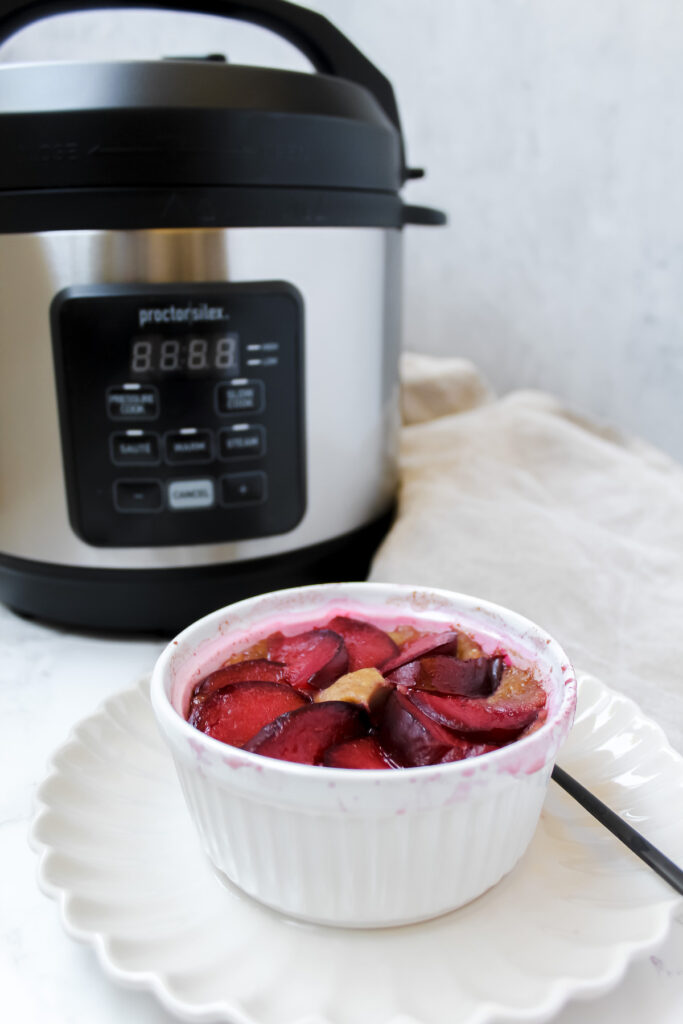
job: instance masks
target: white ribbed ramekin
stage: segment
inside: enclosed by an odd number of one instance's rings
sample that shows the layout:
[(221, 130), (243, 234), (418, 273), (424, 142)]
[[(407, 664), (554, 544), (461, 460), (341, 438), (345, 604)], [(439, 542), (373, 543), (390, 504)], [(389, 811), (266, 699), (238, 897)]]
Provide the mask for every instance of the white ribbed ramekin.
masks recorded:
[[(249, 895), (282, 912), (314, 922), (353, 927), (398, 925), (431, 918), (467, 903), (501, 879), (521, 857), (534, 834), (556, 752), (569, 731), (575, 710), (576, 686), (570, 662), (557, 643), (535, 624), (504, 608), (458, 593), (390, 584), (350, 583), (298, 588), (255, 597), (221, 609), (192, 624), (169, 644), (154, 667), (151, 693), (154, 712), (171, 751), (185, 798), (206, 852), (215, 868)], [(399, 621), (414, 623), (424, 629), (452, 625), (474, 635), (488, 653), (502, 646), (517, 664), (533, 666), (547, 691), (547, 720), (535, 732), (498, 751), (464, 761), (411, 769), (364, 771), (305, 766), (249, 753), (214, 740), (190, 726), (184, 716), (193, 686), (233, 651), (278, 629), (292, 633), (340, 613), (362, 615), (390, 628)]]

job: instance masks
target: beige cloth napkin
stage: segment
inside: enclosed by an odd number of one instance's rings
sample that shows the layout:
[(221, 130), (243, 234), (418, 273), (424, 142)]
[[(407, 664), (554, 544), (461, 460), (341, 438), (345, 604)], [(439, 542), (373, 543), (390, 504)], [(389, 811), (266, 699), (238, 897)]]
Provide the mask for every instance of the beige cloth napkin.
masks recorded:
[(509, 606), (539, 623), (559, 640), (576, 667), (593, 673), (609, 686), (627, 695), (664, 728), (673, 746), (683, 752), (683, 466), (654, 449), (569, 411), (548, 394), (521, 390), (497, 400), (471, 364), (458, 359), (405, 355), (403, 365), (403, 427), (398, 519), (374, 559), (370, 579), (438, 586), (471, 594)]

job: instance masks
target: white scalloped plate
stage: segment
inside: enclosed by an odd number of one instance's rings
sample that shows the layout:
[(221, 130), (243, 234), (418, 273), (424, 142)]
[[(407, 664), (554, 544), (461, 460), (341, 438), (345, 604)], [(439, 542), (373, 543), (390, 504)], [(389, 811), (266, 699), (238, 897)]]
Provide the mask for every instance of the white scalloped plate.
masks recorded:
[[(426, 924), (378, 931), (350, 931), (303, 925), (279, 916), (218, 882), (200, 850), (182, 800), (171, 761), (157, 732), (145, 685), (116, 696), (79, 725), (53, 759), (51, 772), (38, 791), (39, 808), (30, 837), (40, 856), (39, 885), (59, 902), (64, 927), (72, 937), (93, 944), (104, 970), (119, 983), (151, 989), (168, 1010), (189, 1021), (252, 1024), (451, 1024), (548, 1020), (570, 997), (599, 995), (617, 983), (629, 962), (663, 940), (679, 902), (674, 892), (551, 782), (535, 839), (515, 870), (488, 893), (456, 912)], [(683, 794), (683, 760), (669, 746), (662, 731), (631, 703), (589, 676), (579, 678), (579, 704), (574, 727), (559, 762), (679, 862), (683, 857), (680, 823)]]

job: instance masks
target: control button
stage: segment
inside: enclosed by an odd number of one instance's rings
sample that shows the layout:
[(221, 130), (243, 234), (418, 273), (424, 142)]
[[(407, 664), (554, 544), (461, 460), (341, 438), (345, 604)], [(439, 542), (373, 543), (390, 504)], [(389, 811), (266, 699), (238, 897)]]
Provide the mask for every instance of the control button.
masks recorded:
[(216, 393), (216, 401), (218, 413), (223, 415), (248, 412), (255, 413), (262, 411), (265, 403), (264, 385), (262, 381), (251, 379), (241, 378), (217, 385)]
[(241, 424), (236, 424), (220, 431), (219, 436), (219, 457), (224, 460), (242, 457), (260, 457), (265, 454), (266, 446), (266, 439), (265, 428), (259, 425)]
[(114, 485), (114, 502), (117, 509), (122, 512), (153, 512), (160, 511), (163, 506), (163, 493), (161, 483), (155, 480), (117, 480)]
[(266, 500), (267, 494), (267, 482), (265, 473), (258, 471), (227, 475), (221, 478), (222, 496), (222, 503), (228, 506), (260, 503)]
[(168, 499), (169, 507), (174, 510), (183, 510), (213, 507), (215, 500), (215, 492), (213, 479), (192, 479), (190, 480), (176, 480), (168, 483)]
[(110, 454), (112, 462), (116, 465), (151, 465), (159, 463), (159, 443), (157, 435), (140, 430), (131, 430), (120, 433), (110, 435)]
[(166, 460), (171, 464), (187, 463), (208, 462), (212, 460), (212, 442), (211, 433), (206, 430), (198, 430), (194, 428), (186, 428), (165, 435)]
[(156, 419), (159, 414), (159, 399), (157, 389), (151, 386), (136, 384), (125, 384), (121, 386), (109, 388), (106, 396), (108, 416), (113, 419)]

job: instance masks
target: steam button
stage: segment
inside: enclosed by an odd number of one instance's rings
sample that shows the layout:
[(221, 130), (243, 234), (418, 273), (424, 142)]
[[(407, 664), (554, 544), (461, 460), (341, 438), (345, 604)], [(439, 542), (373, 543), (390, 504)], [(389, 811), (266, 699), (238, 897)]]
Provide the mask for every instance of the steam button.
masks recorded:
[(219, 438), (219, 456), (222, 460), (247, 457), (262, 457), (265, 452), (265, 428), (260, 425), (252, 425), (239, 423), (220, 431)]

